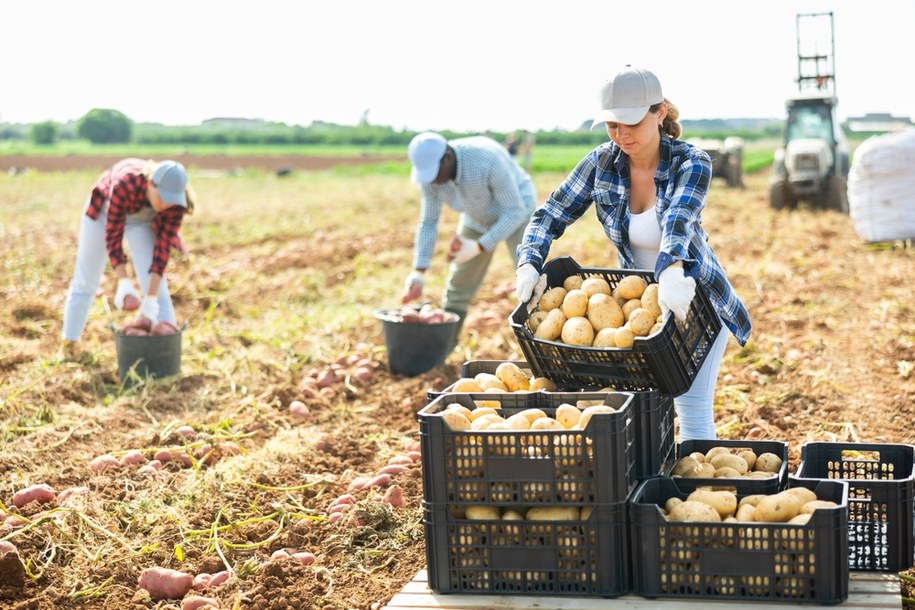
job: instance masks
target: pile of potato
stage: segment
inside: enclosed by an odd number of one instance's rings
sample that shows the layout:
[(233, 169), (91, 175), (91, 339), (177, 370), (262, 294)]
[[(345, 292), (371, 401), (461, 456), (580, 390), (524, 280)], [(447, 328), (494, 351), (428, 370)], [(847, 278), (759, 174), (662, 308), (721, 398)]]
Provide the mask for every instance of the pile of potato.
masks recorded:
[(501, 403), (497, 400), (491, 401), (476, 401), (476, 407), (471, 409), (458, 402), (449, 403), (438, 415), (442, 417), (449, 428), (455, 431), (471, 430), (475, 431), (576, 430), (584, 430), (593, 416), (599, 413), (615, 413), (616, 409), (597, 400), (580, 400), (574, 405), (567, 403), (561, 404), (555, 409), (555, 413), (551, 416), (541, 409), (537, 408), (524, 409), (506, 417), (500, 414)]
[(785, 523), (799, 525), (806, 524), (815, 510), (819, 508), (829, 508), (838, 506), (834, 501), (818, 499), (814, 492), (804, 487), (795, 487), (773, 494), (755, 494), (746, 496), (738, 500), (735, 492), (728, 490), (716, 490), (701, 488), (690, 493), (685, 500), (675, 496), (666, 500), (662, 512), (669, 521), (696, 522), (730, 522)]
[(486, 392), (513, 392), (556, 391), (557, 387), (555, 383), (544, 377), (529, 375), (515, 363), (506, 361), (499, 364), (493, 373), (480, 372), (473, 377), (463, 377), (453, 384), (448, 391), (455, 392), (479, 393)]
[(670, 475), (675, 478), (770, 478), (777, 475), (781, 469), (783, 462), (782, 458), (770, 452), (764, 452), (758, 455), (750, 448), (715, 446), (705, 453), (699, 452), (694, 452), (687, 456), (681, 457), (674, 466)]
[(547, 505), (528, 507), (502, 507), (486, 504), (479, 505), (451, 505), (450, 510), (453, 516), (460, 519), (475, 520), (531, 521), (587, 521), (594, 510), (592, 506)]
[(601, 277), (583, 277), (574, 275), (565, 278), (563, 285), (548, 289), (539, 300), (537, 308), (529, 317), (527, 325), (535, 338), (579, 346), (590, 346), (604, 348), (627, 348), (632, 346), (636, 337), (647, 337), (661, 330), (663, 326), (663, 318), (658, 301), (658, 284), (648, 282), (639, 275), (628, 275), (611, 287), (610, 283)]

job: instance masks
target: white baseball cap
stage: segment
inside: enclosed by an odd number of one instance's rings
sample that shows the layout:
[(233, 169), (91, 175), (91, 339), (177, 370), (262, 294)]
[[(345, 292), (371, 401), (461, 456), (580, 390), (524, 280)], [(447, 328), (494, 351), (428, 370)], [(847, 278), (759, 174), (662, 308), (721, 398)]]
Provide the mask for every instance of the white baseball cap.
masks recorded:
[(424, 132), (415, 136), (411, 141), (408, 147), (408, 156), (412, 164), (411, 177), (412, 182), (422, 184), (431, 183), (438, 175), (440, 163), (447, 149), (447, 140), (439, 134), (434, 132)]
[(634, 125), (640, 122), (648, 112), (651, 106), (662, 102), (664, 98), (659, 80), (652, 72), (627, 65), (625, 69), (603, 84), (600, 95), (600, 109), (593, 120), (592, 129), (597, 125), (608, 122), (620, 123), (626, 125)]
[(188, 181), (186, 170), (181, 163), (169, 159), (156, 164), (151, 175), (151, 181), (156, 187), (163, 202), (172, 205), (187, 207), (185, 192)]

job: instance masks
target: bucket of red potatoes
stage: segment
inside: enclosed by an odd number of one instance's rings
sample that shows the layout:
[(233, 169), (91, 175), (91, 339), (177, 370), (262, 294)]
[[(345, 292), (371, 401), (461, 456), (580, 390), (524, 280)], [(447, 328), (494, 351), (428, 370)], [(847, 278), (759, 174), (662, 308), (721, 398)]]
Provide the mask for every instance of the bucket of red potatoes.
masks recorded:
[(141, 317), (129, 323), (119, 330), (112, 325), (111, 328), (114, 334), (117, 354), (120, 380), (129, 384), (137, 379), (166, 377), (180, 373), (182, 332), (187, 324), (179, 328), (169, 321), (161, 321), (154, 325), (146, 318)]

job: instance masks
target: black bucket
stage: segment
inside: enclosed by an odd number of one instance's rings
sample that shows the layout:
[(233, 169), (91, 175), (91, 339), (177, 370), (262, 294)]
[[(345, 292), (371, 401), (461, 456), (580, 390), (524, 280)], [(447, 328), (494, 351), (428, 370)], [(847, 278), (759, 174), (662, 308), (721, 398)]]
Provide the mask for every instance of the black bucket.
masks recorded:
[(140, 378), (159, 378), (180, 374), (182, 332), (187, 327), (185, 323), (175, 334), (138, 336), (127, 335), (111, 326), (115, 339), (119, 371), (119, 379), (123, 382), (131, 378), (131, 369)]
[(396, 310), (377, 310), (374, 315), (382, 322), (390, 369), (391, 373), (413, 376), (421, 374), (443, 364), (453, 345), (455, 332), (459, 321), (456, 315), (448, 313), (448, 320), (442, 323), (432, 324), (416, 322), (405, 322), (395, 314)]

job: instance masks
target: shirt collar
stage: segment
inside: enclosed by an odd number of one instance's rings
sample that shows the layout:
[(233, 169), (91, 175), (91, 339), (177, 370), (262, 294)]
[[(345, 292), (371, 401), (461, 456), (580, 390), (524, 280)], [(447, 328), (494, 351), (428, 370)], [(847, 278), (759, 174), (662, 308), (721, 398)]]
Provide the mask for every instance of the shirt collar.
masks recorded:
[[(660, 135), (660, 159), (656, 175), (656, 179), (663, 181), (667, 180), (670, 169), (672, 157), (672, 146), (670, 138), (667, 134), (662, 132)], [(613, 165), (620, 174), (629, 177), (628, 155), (620, 148), (616, 147), (617, 149), (616, 155), (613, 161)]]

